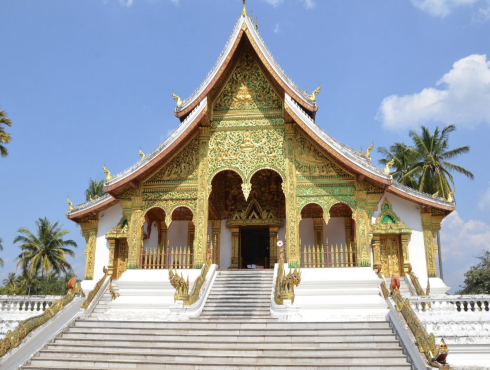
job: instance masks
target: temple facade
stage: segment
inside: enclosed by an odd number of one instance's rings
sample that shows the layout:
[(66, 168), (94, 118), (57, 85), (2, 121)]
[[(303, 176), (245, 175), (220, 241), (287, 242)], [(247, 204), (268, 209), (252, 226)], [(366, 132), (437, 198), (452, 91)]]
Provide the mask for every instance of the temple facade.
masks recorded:
[[(436, 235), (444, 218), (455, 209), (454, 201), (421, 193), (397, 183), (390, 174), (390, 166), (381, 169), (371, 164), (370, 149), (364, 152), (353, 149), (331, 137), (315, 121), (319, 88), (310, 94), (298, 88), (279, 66), (264, 43), (252, 18), (244, 14), (239, 18), (227, 43), (216, 64), (195, 92), (184, 101), (174, 94), (177, 104), (174, 113), (181, 124), (160, 146), (124, 171), (114, 176), (103, 166), (107, 177), (104, 188), (106, 195), (93, 201), (71, 208), (66, 217), (80, 225), (86, 241), (85, 285), (101, 279), (105, 266), (115, 280), (129, 269), (201, 268), (210, 248), (219, 269), (273, 269), (281, 254), (290, 267), (306, 269), (342, 269), (368, 267), (387, 276), (402, 276), (411, 271), (417, 274), (422, 284), (437, 276), (437, 250)], [(284, 248), (278, 248), (278, 240), (284, 241)], [(440, 289), (448, 290), (441, 281)]]

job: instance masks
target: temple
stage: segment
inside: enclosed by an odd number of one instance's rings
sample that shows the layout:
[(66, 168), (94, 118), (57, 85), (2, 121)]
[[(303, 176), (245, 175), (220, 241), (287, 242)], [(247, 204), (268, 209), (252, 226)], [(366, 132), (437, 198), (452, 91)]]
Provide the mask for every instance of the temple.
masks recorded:
[[(104, 265), (115, 280), (128, 269), (166, 269), (171, 265), (180, 268), (202, 268), (206, 251), (211, 246), (219, 269), (273, 268), (278, 260), (277, 240), (284, 240), (284, 259), (290, 267), (329, 269), (367, 267), (386, 276), (403, 276), (413, 269), (424, 285), (428, 278), (437, 278), (437, 251), (436, 234), (444, 217), (455, 209), (454, 201), (418, 192), (393, 181), (389, 167), (381, 169), (371, 164), (370, 149), (363, 153), (335, 140), (315, 122), (318, 89), (311, 94), (301, 90), (280, 67), (258, 33), (258, 28), (248, 15), (238, 19), (226, 45), (215, 65), (194, 93), (184, 101), (174, 94), (177, 104), (174, 113), (181, 124), (160, 146), (124, 171), (114, 176), (106, 169), (105, 196), (71, 209), (66, 216), (80, 225), (86, 240), (85, 284), (100, 279)], [(440, 280), (433, 287), (445, 287)]]

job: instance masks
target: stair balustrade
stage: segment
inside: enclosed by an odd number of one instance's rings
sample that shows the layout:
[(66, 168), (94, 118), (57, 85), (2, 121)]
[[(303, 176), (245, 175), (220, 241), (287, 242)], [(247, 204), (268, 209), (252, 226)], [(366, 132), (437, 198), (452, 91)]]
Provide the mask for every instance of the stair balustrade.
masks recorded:
[(189, 269), (193, 267), (193, 254), (190, 247), (186, 246), (178, 246), (172, 247), (168, 246), (165, 253), (157, 247), (148, 247), (144, 248), (141, 254), (141, 260), (140, 265), (142, 269), (167, 269), (171, 268), (176, 269)]
[(464, 312), (469, 313), (473, 312), (478, 314), (485, 313), (490, 313), (490, 295), (468, 295), (462, 296), (434, 295), (432, 296), (425, 296), (409, 297), (410, 305), (415, 312), (449, 313)]
[(54, 300), (58, 300), (62, 298), (62, 296), (14, 296), (2, 295), (0, 298), (0, 312), (13, 313), (36, 312), (43, 312), (51, 305)]
[(317, 268), (348, 267), (356, 267), (356, 254), (354, 246), (351, 244), (349, 245), (337, 244), (334, 247), (333, 243), (329, 248), (327, 245), (326, 251), (323, 245), (314, 246), (308, 245), (304, 245), (302, 249), (302, 261), (301, 266), (305, 268)]

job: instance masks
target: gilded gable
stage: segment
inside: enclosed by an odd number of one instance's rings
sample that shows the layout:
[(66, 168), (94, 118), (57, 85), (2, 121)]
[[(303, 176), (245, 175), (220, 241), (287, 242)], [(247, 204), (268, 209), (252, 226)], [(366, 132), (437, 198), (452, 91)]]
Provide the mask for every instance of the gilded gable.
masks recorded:
[(225, 117), (244, 117), (261, 115), (262, 116), (283, 116), (283, 101), (271, 85), (262, 71), (257, 61), (250, 50), (245, 50), (239, 59), (235, 67), (228, 80), (214, 102), (213, 107), (213, 118), (217, 119)]

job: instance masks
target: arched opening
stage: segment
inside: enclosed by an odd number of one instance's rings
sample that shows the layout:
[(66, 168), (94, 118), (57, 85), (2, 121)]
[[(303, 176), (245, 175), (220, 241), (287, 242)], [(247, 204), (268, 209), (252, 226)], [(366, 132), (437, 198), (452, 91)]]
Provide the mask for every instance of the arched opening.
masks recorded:
[[(301, 259), (301, 266), (307, 268), (348, 267), (352, 267), (356, 266), (356, 256), (354, 242), (354, 227), (352, 217), (353, 213), (351, 208), (346, 203), (337, 203), (330, 207), (328, 217), (324, 217), (324, 209), (318, 204), (314, 203), (310, 203), (301, 208), (301, 219), (299, 227), (300, 233)], [(326, 218), (329, 223), (324, 223)]]
[(256, 172), (250, 180), (250, 192), (246, 200), (243, 190), (241, 177), (233, 171), (223, 171), (214, 176), (212, 183), (212, 190), (209, 200), (210, 239), (216, 254), (215, 260), (221, 269), (230, 268), (234, 269), (243, 268), (257, 269), (272, 268), (277, 261), (276, 243), (279, 236), (284, 236), (285, 198), (282, 188), (282, 178), (276, 171), (264, 169)]

